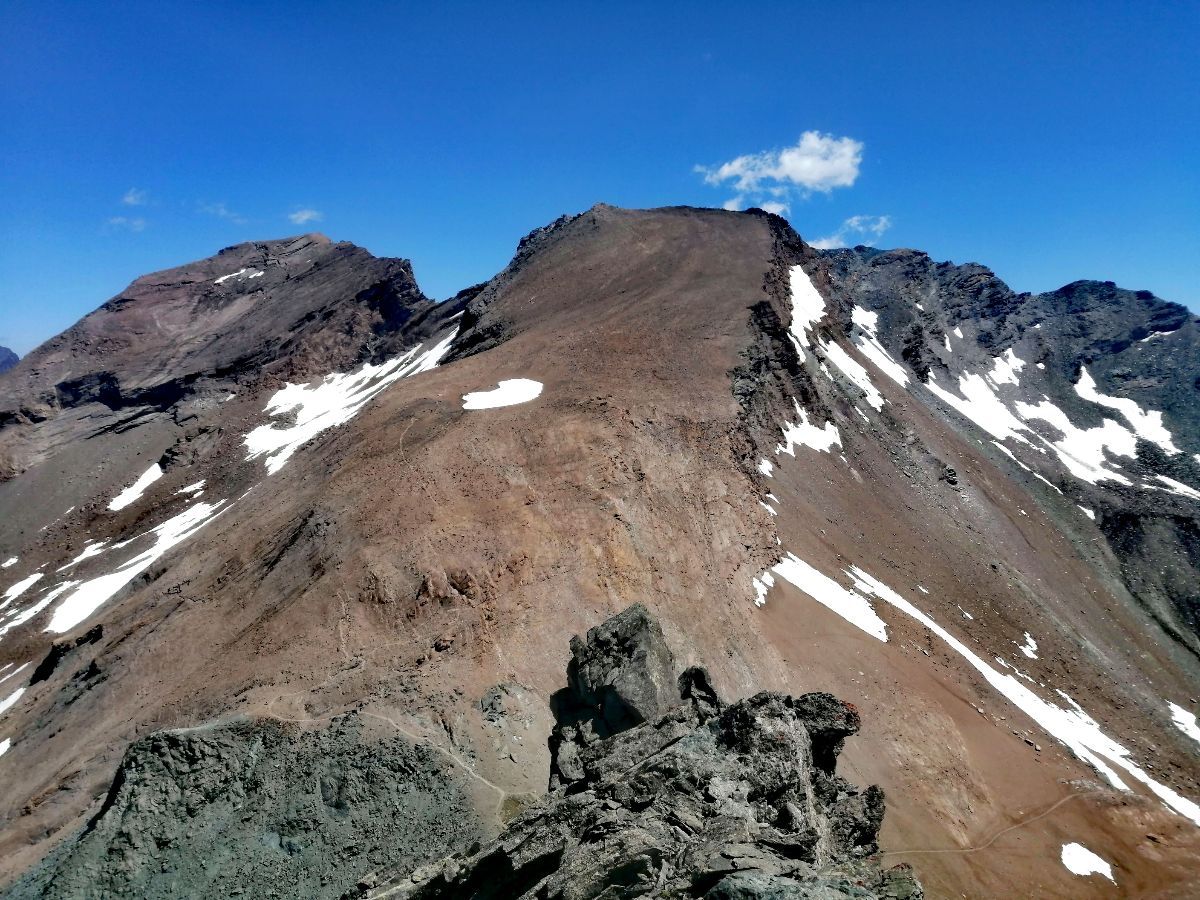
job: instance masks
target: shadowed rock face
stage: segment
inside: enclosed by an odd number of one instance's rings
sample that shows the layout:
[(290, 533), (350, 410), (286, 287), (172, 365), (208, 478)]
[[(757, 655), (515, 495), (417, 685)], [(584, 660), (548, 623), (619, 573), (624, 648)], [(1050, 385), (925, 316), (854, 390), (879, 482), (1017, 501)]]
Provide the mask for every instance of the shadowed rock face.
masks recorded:
[[(725, 708), (710, 687), (703, 669), (691, 669), (669, 690), (664, 677), (672, 659), (657, 622), (638, 604), (572, 642), (568, 689), (577, 700), (570, 721), (556, 727), (559, 790), (511, 822), (495, 840), (465, 856), (451, 856), (382, 886), (368, 878), (357, 894), (425, 900), (464, 898), (704, 897), (709, 898), (922, 897), (922, 890), (906, 867), (884, 872), (872, 857), (884, 811), (883, 791), (873, 786), (861, 791), (834, 772), (843, 741), (860, 729), (857, 710), (826, 693), (812, 693), (796, 698), (766, 691)], [(573, 713), (584, 706), (595, 710), (593, 719), (580, 719)], [(671, 695), (678, 705), (662, 708)]]
[(0, 374), (12, 368), (18, 363), (19, 357), (10, 349), (6, 347), (0, 346)]
[(394, 735), (365, 735), (361, 719), (351, 715), (315, 732), (276, 722), (248, 722), (191, 731), (159, 732), (131, 744), (102, 806), (83, 830), (7, 891), (6, 897), (21, 898), (254, 896), (259, 897), (336, 897), (363, 867), (384, 863), (416, 865), (438, 851), (460, 847), (478, 836), (478, 826), (458, 779), (446, 772), (437, 754)]

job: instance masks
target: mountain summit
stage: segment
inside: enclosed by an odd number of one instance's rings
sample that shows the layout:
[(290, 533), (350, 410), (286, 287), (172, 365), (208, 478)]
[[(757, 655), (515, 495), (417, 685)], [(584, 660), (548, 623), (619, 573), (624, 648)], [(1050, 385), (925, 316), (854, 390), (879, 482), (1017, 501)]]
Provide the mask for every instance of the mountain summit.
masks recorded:
[[(588, 882), (704, 895), (682, 858), (702, 845), (705, 889), (748, 898), (808, 871), (779, 861), (803, 850), (784, 801), (814, 800), (829, 859), (866, 879), (907, 862), (933, 896), (1180, 896), (1200, 891), (1200, 592), (1200, 320), (1154, 295), (1087, 280), (1042, 295), (1016, 294), (983, 265), (940, 263), (915, 250), (815, 250), (776, 215), (684, 208), (627, 210), (602, 205), (531, 232), (502, 273), (439, 304), (422, 295), (407, 264), (316, 235), (245, 245), (142, 279), (0, 377), (0, 765), (9, 788), (0, 809), (0, 856), (13, 896), (72, 896), (80, 884), (163, 898), (251, 885), (257, 895), (364, 896), (393, 884), (429, 894), (468, 878), (467, 896), (489, 896), (496, 848), (563, 823), (564, 856), (521, 861), (567, 896), (584, 873), (558, 867), (559, 859), (598, 860), (587, 842), (631, 839), (640, 814), (678, 849), (679, 859), (633, 854)], [(715, 741), (769, 768), (783, 759), (772, 742), (808, 748), (830, 779), (739, 777), (726, 757), (689, 760), (705, 784), (667, 783), (665, 756), (641, 752), (677, 726), (674, 754)], [(858, 734), (827, 754), (796, 706), (808, 696), (851, 705)], [(741, 697), (738, 728), (668, 714), (685, 697), (672, 660), (707, 673), (686, 688), (704, 703)], [(859, 842), (826, 814), (856, 784), (875, 784)], [(611, 627), (569, 642), (637, 603), (663, 638)], [(549, 784), (559, 805), (538, 820)]]

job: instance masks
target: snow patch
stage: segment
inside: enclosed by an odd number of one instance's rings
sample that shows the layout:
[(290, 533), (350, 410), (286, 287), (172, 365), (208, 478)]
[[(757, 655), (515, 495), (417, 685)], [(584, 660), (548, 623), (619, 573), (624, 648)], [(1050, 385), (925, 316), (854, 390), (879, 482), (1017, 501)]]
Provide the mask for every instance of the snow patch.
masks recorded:
[(129, 506), (138, 500), (147, 489), (164, 474), (160, 466), (156, 463), (150, 467), (131, 485), (118, 494), (111, 502), (107, 508), (111, 511), (119, 511)]
[(799, 419), (796, 423), (785, 422), (782, 431), (786, 443), (776, 445), (776, 454), (785, 453), (794, 457), (796, 446), (805, 446), (821, 452), (828, 451), (833, 445), (841, 446), (840, 432), (832, 422), (826, 422), (821, 429), (810, 423), (806, 412), (793, 397), (793, 403)]
[(44, 576), (42, 572), (35, 572), (9, 587), (4, 593), (4, 602), (0, 605), (0, 609), (7, 607), (12, 601), (16, 599), (30, 587)]
[(115, 571), (78, 584), (55, 610), (46, 629), (50, 632), (63, 633), (84, 621), (98, 608), (170, 550), (190, 537), (228, 508), (227, 500), (213, 504), (198, 502), (139, 537), (153, 536), (153, 544), (119, 566)]
[(1078, 508), (1091, 520), (1095, 521), (1096, 517), (1096, 513), (1092, 510), (1088, 508), (1078, 504)]
[(18, 702), (25, 692), (27, 687), (23, 686), (17, 689), (0, 702), (0, 715), (4, 714), (9, 709)]
[(781, 577), (818, 602), (883, 643), (887, 641), (886, 623), (877, 615), (869, 602), (857, 592), (841, 585), (789, 552), (783, 560), (769, 571)]
[(478, 410), (504, 407), (526, 403), (540, 396), (544, 387), (540, 381), (524, 378), (501, 380), (495, 389), (467, 393), (462, 397), (464, 410)]
[(1200, 743), (1200, 726), (1197, 721), (1197, 716), (1188, 712), (1180, 706), (1172, 702), (1168, 702), (1168, 706), (1171, 710), (1172, 718), (1177, 727), (1187, 736)]
[(775, 582), (774, 576), (768, 571), (752, 578), (752, 586), (755, 593), (755, 605), (758, 607), (765, 605), (768, 592)]
[(1024, 633), (1025, 642), (1018, 647), (1026, 657), (1033, 659), (1037, 659), (1038, 657), (1036, 652), (1038, 647), (1036, 640), (1032, 638), (1029, 632)]
[(235, 278), (241, 279), (244, 277), (248, 279), (260, 277), (265, 273), (262, 271), (244, 267), (236, 272), (230, 273), (213, 280), (213, 284), (222, 284), (226, 281)]
[(1085, 366), (1081, 370), (1079, 381), (1075, 384), (1075, 391), (1081, 398), (1117, 411), (1126, 419), (1137, 435), (1148, 441), (1156, 444), (1169, 455), (1176, 455), (1181, 451), (1174, 444), (1171, 436), (1163, 423), (1163, 412), (1154, 410), (1143, 410), (1133, 399), (1103, 395), (1097, 391), (1095, 382)]
[(1167, 490), (1185, 497), (1196, 500), (1200, 500), (1200, 492), (1186, 484), (1180, 482), (1161, 474), (1157, 474), (1153, 477), (1165, 485)]
[(102, 554), (105, 550), (107, 545), (106, 542), (93, 542), (89, 541), (80, 554), (57, 571), (62, 572), (71, 568), (89, 558)]
[(854, 339), (854, 345), (887, 376), (901, 386), (907, 386), (910, 377), (904, 367), (894, 360), (880, 342), (877, 335), (878, 313), (868, 311), (856, 305), (852, 311), (852, 320), (859, 330)]
[[(1, 683), (18, 674), (29, 666), (31, 664), (27, 662), (0, 677), (0, 683)], [(4, 667), (7, 668), (12, 665), (11, 662)]]
[(790, 268), (790, 285), (792, 316), (789, 332), (803, 359), (802, 347), (811, 347), (812, 343), (809, 334), (810, 329), (825, 315), (826, 308), (824, 299), (816, 289), (808, 275), (800, 264)]
[(11, 745), (11, 739), (5, 738), (0, 743), (0, 756), (2, 756), (10, 749)]
[(772, 474), (774, 466), (768, 459), (762, 459), (758, 465), (758, 471), (766, 477), (772, 477)]
[(350, 420), (371, 400), (396, 381), (434, 368), (449, 349), (457, 331), (449, 333), (430, 349), (421, 354), (422, 344), (391, 360), (377, 365), (368, 363), (351, 373), (331, 373), (316, 385), (287, 385), (271, 397), (264, 410), (275, 418), (293, 417), (289, 425), (264, 424), (252, 430), (244, 438), (249, 461), (264, 455), (268, 474), (277, 473), (299, 447), (325, 431)]
[(1063, 865), (1075, 875), (1084, 876), (1095, 874), (1101, 875), (1115, 884), (1110, 864), (1081, 844), (1073, 842), (1063, 845), (1061, 852), (1061, 860)]
[(186, 486), (175, 492), (175, 495), (181, 495), (186, 494), (191, 495), (195, 495), (202, 491), (205, 485), (206, 481), (202, 479), (196, 483)]
[(0, 563), (0, 568), (8, 568), (14, 565), (19, 561), (18, 557), (13, 556), (6, 560), (2, 563)]

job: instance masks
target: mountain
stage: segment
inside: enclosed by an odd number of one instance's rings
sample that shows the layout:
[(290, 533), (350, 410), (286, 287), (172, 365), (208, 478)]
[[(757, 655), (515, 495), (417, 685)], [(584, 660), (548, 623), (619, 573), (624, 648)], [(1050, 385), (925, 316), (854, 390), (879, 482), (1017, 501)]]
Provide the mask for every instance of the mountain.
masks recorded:
[(0, 373), (4, 372), (16, 365), (20, 358), (10, 349), (6, 347), (0, 346)]
[[(0, 552), (8, 579), (0, 609), (0, 763), (10, 788), (0, 809), (0, 859), (18, 897), (85, 882), (96, 860), (143, 896), (166, 896), (188, 884), (306, 885), (306, 895), (340, 897), (373, 872), (396, 878), (450, 853), (466, 860), (540, 802), (561, 762), (557, 734), (569, 640), (639, 601), (656, 617), (682, 668), (704, 665), (719, 697), (833, 695), (854, 705), (863, 724), (838, 761), (847, 783), (879, 785), (886, 799), (879, 862), (911, 864), (931, 896), (1180, 896), (1200, 890), (1200, 735), (1193, 716), (1200, 689), (1200, 403), (1198, 321), (1180, 306), (1101, 282), (1078, 282), (1046, 295), (1015, 294), (983, 266), (937, 263), (915, 250), (815, 250), (775, 215), (676, 208), (633, 212), (602, 205), (529, 234), (504, 272), (438, 305), (420, 294), (407, 264), (316, 236), (235, 247), (198, 263), (144, 278), (0, 379)], [(193, 856), (165, 827), (182, 808), (195, 823)]]

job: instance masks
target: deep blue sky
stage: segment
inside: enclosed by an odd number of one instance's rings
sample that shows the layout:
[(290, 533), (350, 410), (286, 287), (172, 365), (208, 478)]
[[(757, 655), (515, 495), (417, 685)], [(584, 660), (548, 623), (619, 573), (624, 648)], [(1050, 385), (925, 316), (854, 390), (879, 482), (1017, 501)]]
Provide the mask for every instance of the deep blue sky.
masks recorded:
[[(790, 220), (806, 238), (829, 237), (853, 215), (891, 217), (877, 244), (923, 248), (939, 259), (985, 262), (1017, 290), (1046, 290), (1081, 277), (1109, 279), (1200, 308), (1200, 95), (1196, 64), (1200, 3), (1028, 3), (988, 12), (966, 3), (621, 4), (439, 4), (437, 11), (385, 3), (7, 3), (0, 8), (0, 341), (23, 353), (93, 309), (139, 274), (196, 259), (238, 241), (319, 230), (382, 254), (410, 257), (425, 292), (440, 299), (504, 266), (522, 233), (601, 200), (622, 206), (721, 205), (737, 192), (707, 183), (695, 168), (794, 145), (807, 130), (863, 144), (853, 185), (790, 195)], [(319, 210), (322, 219), (298, 226), (287, 217), (301, 209)]]

